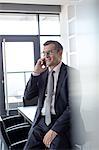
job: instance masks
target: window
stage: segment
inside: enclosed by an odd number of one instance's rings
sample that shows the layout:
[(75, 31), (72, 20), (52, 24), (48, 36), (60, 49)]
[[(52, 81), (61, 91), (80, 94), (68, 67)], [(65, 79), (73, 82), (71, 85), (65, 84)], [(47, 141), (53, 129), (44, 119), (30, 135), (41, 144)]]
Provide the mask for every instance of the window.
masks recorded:
[(45, 15), (40, 15), (40, 35), (60, 35), (60, 25), (59, 16), (57, 15), (49, 15), (43, 14)]
[[(34, 62), (40, 57), (40, 48), (41, 48), (42, 51), (42, 46), (45, 41), (50, 40), (55, 40), (60, 41), (60, 22), (59, 15), (57, 14), (30, 14), (4, 13), (0, 13), (0, 35), (1, 39), (2, 39), (5, 38), (5, 42), (0, 41), (2, 43), (6, 45), (2, 46), (3, 49), (4, 47), (6, 55), (3, 58), (3, 65), (4, 63), (4, 59), (6, 59), (6, 71), (4, 68), (4, 71), (6, 74), (7, 81), (6, 79), (5, 84), (7, 85), (7, 89), (5, 85), (5, 95), (8, 98), (5, 98), (6, 108), (8, 111), (12, 109), (17, 109), (18, 106), (22, 106), (23, 105), (22, 100), (25, 87), (28, 80), (32, 71), (34, 66)], [(37, 40), (33, 40), (33, 37), (37, 37)], [(36, 43), (36, 49), (35, 46), (35, 41)]]
[(43, 46), (42, 48), (43, 44), (44, 43), (48, 40), (55, 40), (60, 42), (60, 20), (59, 15), (55, 15), (49, 14), (51, 15), (47, 14), (40, 14), (40, 47), (42, 52)]
[(10, 13), (12, 14), (0, 14), (0, 35), (37, 35), (38, 33), (38, 28), (37, 15), (33, 14), (35, 15), (32, 14), (32, 15), (27, 14), (29, 15), (25, 14), (16, 14)]

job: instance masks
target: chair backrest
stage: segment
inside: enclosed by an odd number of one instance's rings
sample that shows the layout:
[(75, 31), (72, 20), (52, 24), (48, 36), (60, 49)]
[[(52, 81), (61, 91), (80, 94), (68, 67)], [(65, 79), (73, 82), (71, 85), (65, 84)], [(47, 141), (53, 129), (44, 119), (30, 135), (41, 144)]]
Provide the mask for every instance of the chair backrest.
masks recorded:
[(23, 104), (24, 108), (26, 106), (36, 106), (38, 102), (38, 96), (34, 97), (34, 98), (30, 100), (24, 99), (24, 96), (23, 99)]

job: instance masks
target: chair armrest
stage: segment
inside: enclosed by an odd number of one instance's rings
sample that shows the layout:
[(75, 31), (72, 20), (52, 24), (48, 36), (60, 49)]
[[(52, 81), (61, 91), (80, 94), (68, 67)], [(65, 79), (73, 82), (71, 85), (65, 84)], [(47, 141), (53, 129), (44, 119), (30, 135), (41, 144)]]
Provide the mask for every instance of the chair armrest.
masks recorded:
[(4, 121), (10, 119), (22, 117), (19, 115), (15, 115), (13, 116), (2, 117), (3, 122)]
[(11, 144), (12, 144), (25, 139), (28, 137), (28, 133), (30, 129), (31, 125), (30, 127), (30, 124), (26, 124), (28, 125), (21, 126), (15, 127), (17, 128), (12, 128), (7, 131), (6, 132), (6, 133), (8, 136), (10, 140)]
[(12, 149), (18, 149), (16, 150), (20, 149), (23, 149), (24, 146), (27, 141), (27, 139), (25, 139), (20, 141), (19, 141), (15, 143), (11, 144), (9, 148)]
[(11, 131), (12, 128), (13, 130), (19, 127), (20, 126), (24, 126), (30, 124), (27, 122), (22, 122), (24, 123), (20, 123), (12, 126), (5, 129), (7, 131), (5, 132)]
[(26, 124), (22, 126), (17, 126), (13, 128), (11, 128), (5, 132), (9, 133), (12, 132), (16, 132), (16, 131), (21, 129), (24, 130), (26, 128), (30, 128), (30, 124), (28, 124), (30, 123)]
[(2, 118), (2, 121), (5, 129), (9, 127), (13, 126), (20, 123), (24, 122), (24, 118), (20, 115), (14, 115), (16, 116), (11, 116), (4, 118)]

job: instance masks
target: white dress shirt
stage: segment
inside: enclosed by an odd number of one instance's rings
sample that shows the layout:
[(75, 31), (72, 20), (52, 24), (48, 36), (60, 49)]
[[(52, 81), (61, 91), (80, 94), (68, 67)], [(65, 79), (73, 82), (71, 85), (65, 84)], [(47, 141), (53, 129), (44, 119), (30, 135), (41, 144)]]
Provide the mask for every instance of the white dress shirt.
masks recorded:
[[(53, 73), (54, 77), (54, 90), (52, 99), (51, 108), (51, 114), (54, 114), (55, 116), (55, 113), (56, 115), (54, 106), (55, 100), (56, 89), (58, 78), (58, 77), (61, 65), (62, 65), (62, 62), (61, 62), (52, 70), (56, 72)], [(45, 115), (45, 109), (46, 97), (45, 98), (45, 99), (43, 107), (41, 113), (42, 111), (42, 115)], [(49, 67), (49, 73), (51, 69)]]

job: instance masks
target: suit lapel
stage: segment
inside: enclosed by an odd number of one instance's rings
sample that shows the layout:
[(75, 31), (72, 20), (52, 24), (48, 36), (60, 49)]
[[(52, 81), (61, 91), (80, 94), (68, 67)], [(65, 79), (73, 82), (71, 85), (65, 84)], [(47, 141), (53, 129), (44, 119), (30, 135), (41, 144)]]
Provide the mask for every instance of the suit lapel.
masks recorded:
[(48, 70), (46, 70), (43, 75), (42, 77), (43, 79), (42, 78), (43, 83), (42, 84), (43, 90), (45, 90), (47, 82), (48, 74)]
[(40, 82), (41, 84), (41, 96), (40, 99), (41, 97), (41, 102), (42, 106), (43, 106), (45, 94), (47, 82), (48, 74), (48, 70), (47, 70), (43, 73), (42, 78), (42, 82)]
[(58, 95), (63, 82), (64, 82), (64, 78), (66, 78), (67, 74), (67, 69), (65, 64), (63, 63), (62, 62), (62, 66), (61, 66), (58, 79), (56, 89), (55, 101), (56, 103), (58, 99)]

